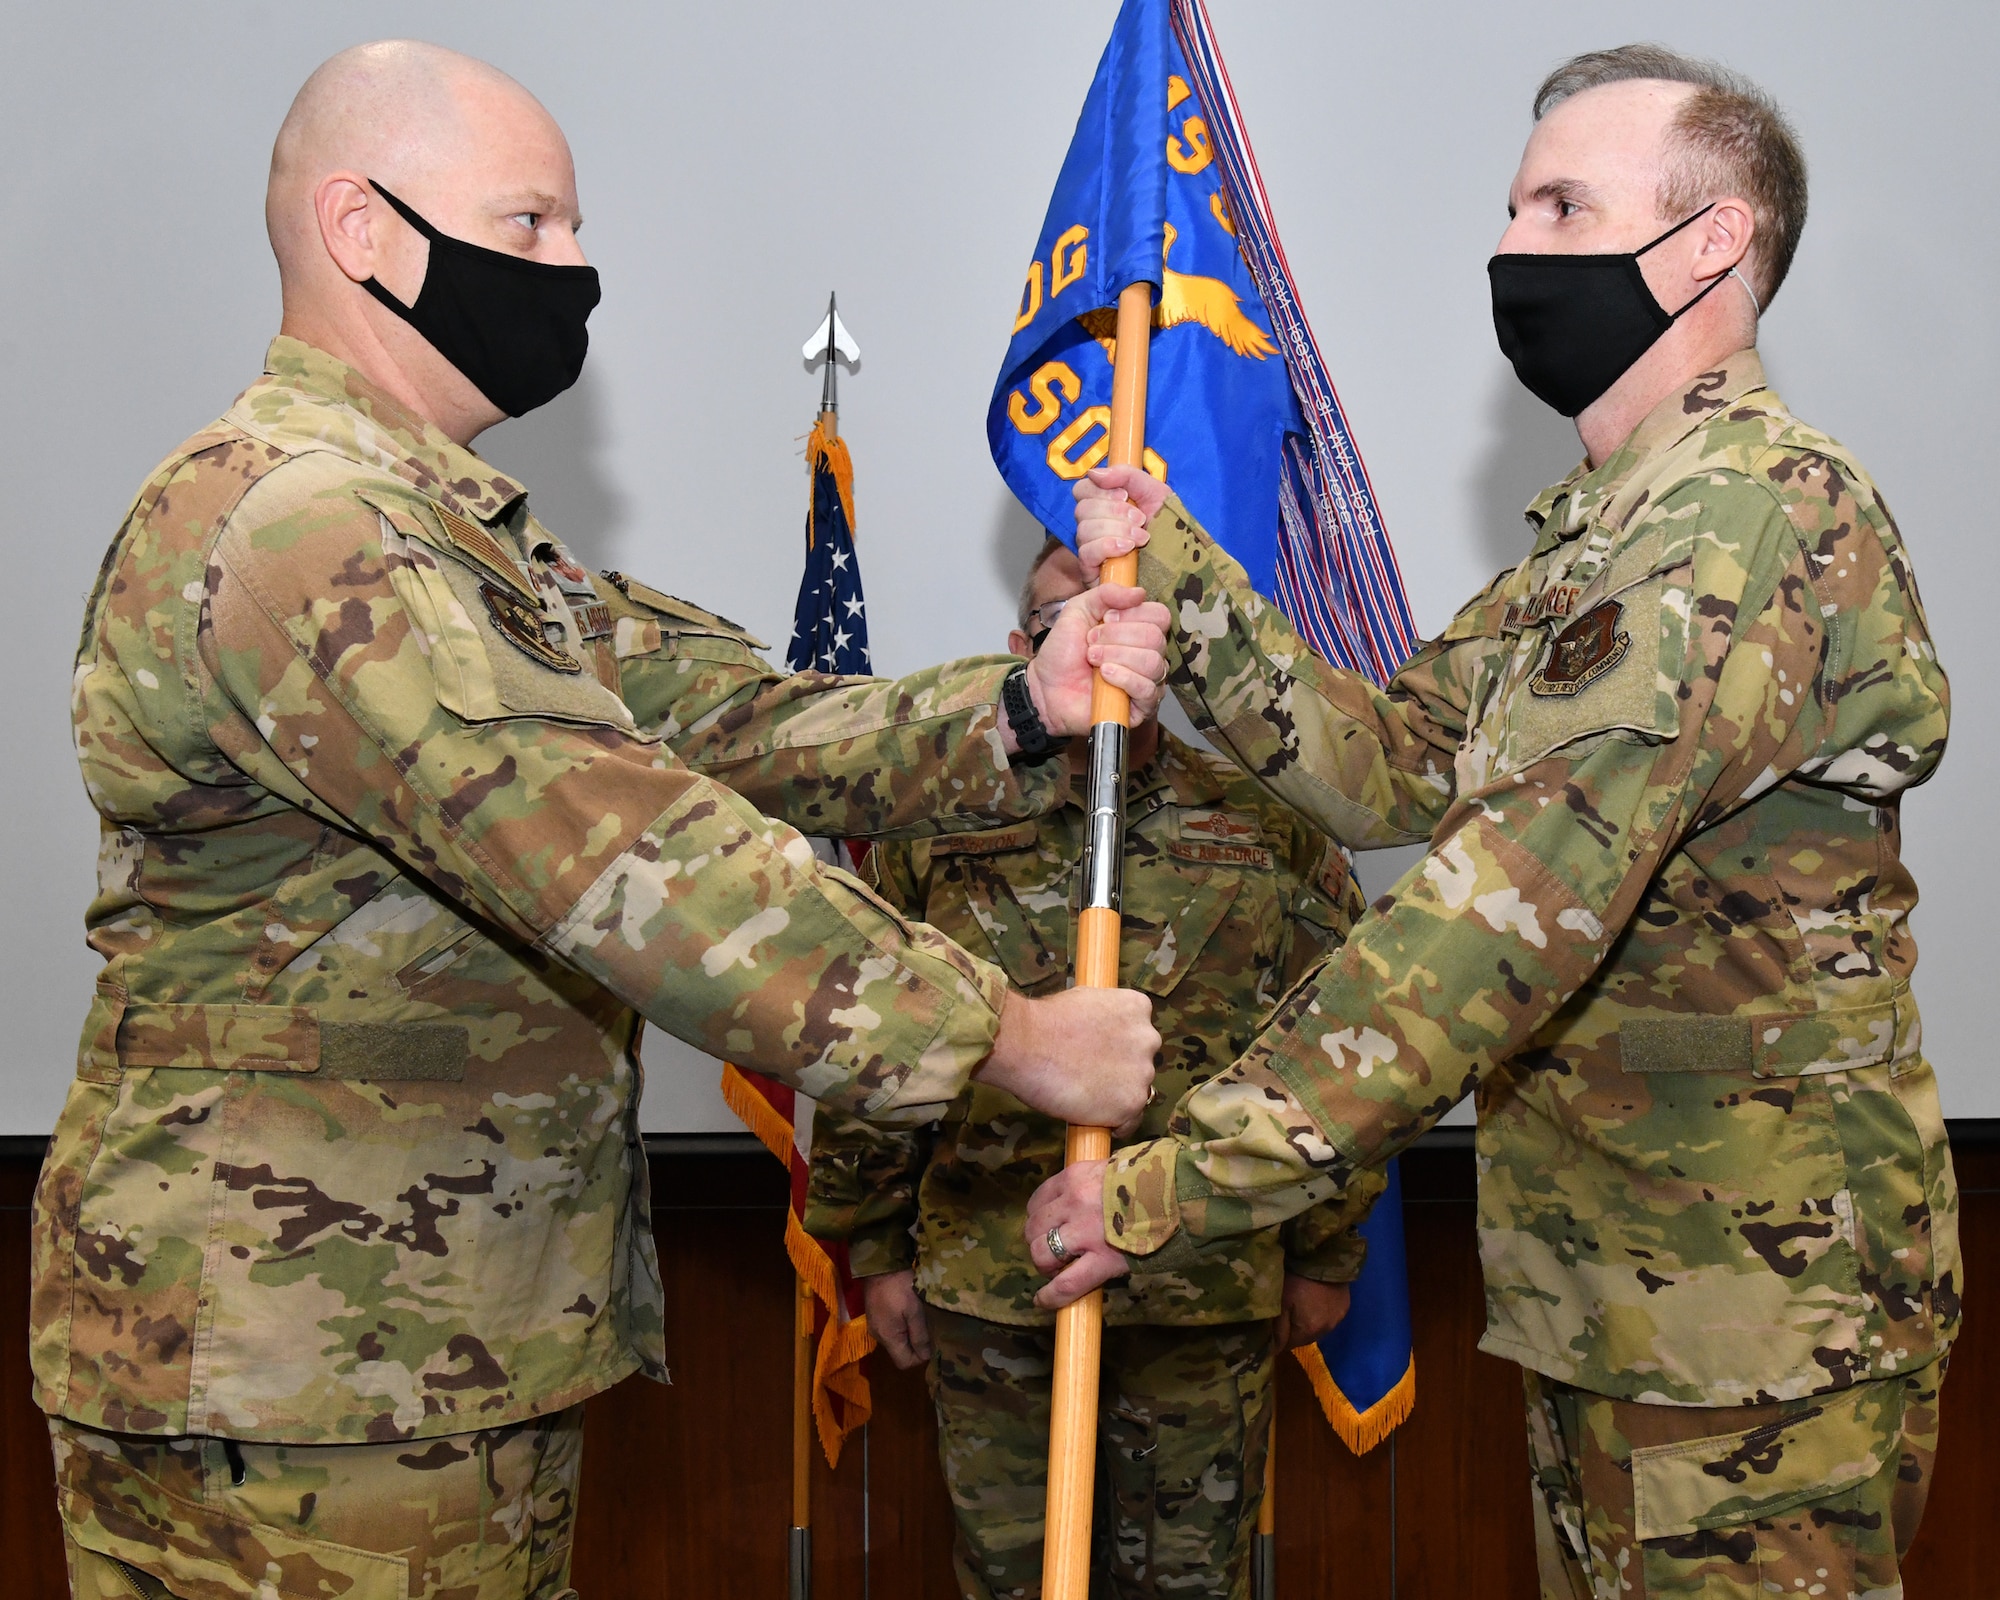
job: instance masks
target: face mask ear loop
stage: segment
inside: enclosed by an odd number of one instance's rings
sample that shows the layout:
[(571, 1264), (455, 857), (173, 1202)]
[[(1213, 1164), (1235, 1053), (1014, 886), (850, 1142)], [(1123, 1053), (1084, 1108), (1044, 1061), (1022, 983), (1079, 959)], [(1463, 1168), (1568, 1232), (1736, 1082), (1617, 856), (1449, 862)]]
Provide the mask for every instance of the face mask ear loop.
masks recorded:
[[(1749, 290), (1748, 282), (1732, 266), (1670, 316), (1675, 322), (1731, 276), (1735, 276)], [(1711, 202), (1679, 223), (1633, 254), (1635, 260), (1651, 250), (1714, 209), (1717, 202)], [(1758, 317), (1762, 316), (1754, 291), (1750, 291), (1753, 305), (1758, 307)]]
[(1737, 267), (1731, 267), (1726, 275), (1735, 277), (1751, 299), (1755, 316), (1760, 322), (1762, 311), (1761, 304), (1747, 277), (1743, 275)]
[(1636, 258), (1649, 252), (1715, 208), (1716, 202), (1710, 203), (1673, 226), (1646, 245), (1631, 253)]

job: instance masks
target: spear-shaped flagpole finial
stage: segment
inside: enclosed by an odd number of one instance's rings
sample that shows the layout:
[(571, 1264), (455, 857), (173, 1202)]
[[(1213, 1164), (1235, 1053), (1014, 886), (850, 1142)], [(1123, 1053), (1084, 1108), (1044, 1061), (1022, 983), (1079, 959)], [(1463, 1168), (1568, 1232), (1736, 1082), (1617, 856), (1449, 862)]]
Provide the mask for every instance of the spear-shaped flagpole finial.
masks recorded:
[(836, 428), (838, 411), (837, 364), (844, 359), (851, 367), (859, 363), (861, 351), (838, 316), (836, 294), (830, 293), (826, 318), (805, 343), (801, 354), (808, 363), (817, 360), (824, 362), (821, 410), (822, 425), (831, 433)]

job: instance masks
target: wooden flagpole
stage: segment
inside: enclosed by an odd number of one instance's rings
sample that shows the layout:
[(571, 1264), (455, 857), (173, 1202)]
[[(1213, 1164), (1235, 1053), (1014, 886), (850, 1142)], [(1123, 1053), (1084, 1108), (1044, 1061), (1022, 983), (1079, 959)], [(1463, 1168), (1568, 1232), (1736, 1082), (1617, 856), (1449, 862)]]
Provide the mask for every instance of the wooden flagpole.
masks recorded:
[[(793, 1389), (792, 1522), (789, 1539), (789, 1600), (811, 1600), (811, 1456), (813, 1441), (816, 1297), (803, 1274), (795, 1277), (796, 1290), (793, 1359)], [(837, 367), (833, 318), (836, 303), (830, 294), (828, 314), (828, 337), (821, 409), (816, 423), (828, 441), (838, 437)]]
[(811, 1453), (813, 1445), (813, 1417), (814, 1333), (817, 1297), (803, 1276), (796, 1277), (793, 1354), (792, 1521), (788, 1544), (789, 1600), (809, 1600), (811, 1589)]
[[(1059, 1311), (1056, 1324), (1042, 1594), (1045, 1600), (1088, 1600), (1103, 1302), (1101, 1288)], [(1088, 818), (1082, 863), (1085, 899), (1079, 916), (1075, 982), (1078, 987), (1110, 988), (1119, 986), (1119, 881), (1122, 864), (1124, 783), (1130, 711), (1128, 695), (1094, 676)], [(1119, 296), (1108, 453), (1111, 465), (1142, 465), (1153, 286), (1143, 281), (1125, 287)], [(1070, 1163), (1109, 1157), (1110, 1131), (1102, 1127), (1070, 1126), (1065, 1155)], [(1138, 559), (1136, 551), (1104, 563), (1101, 580), (1126, 586), (1136, 582)]]

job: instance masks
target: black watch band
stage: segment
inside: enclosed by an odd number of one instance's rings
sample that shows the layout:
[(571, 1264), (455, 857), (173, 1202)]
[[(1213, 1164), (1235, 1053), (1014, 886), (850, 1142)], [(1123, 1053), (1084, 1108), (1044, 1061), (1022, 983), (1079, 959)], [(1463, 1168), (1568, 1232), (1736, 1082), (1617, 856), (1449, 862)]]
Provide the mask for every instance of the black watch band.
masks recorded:
[(1003, 709), (1017, 742), (1017, 760), (1029, 763), (1039, 762), (1058, 751), (1061, 742), (1052, 737), (1040, 717), (1026, 683), (1027, 667), (1023, 665), (1012, 670), (1003, 681), (1002, 692)]

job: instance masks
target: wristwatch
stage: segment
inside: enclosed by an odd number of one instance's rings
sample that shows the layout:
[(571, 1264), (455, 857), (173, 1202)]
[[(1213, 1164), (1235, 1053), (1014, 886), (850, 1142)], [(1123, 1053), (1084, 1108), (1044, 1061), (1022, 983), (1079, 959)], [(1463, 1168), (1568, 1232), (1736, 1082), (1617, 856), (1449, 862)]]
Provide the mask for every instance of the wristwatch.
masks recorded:
[(1002, 683), (1002, 708), (1016, 739), (1018, 747), (1016, 759), (1028, 763), (1038, 762), (1057, 752), (1062, 742), (1052, 737), (1040, 717), (1026, 683), (1027, 667), (1023, 664), (1010, 672)]

